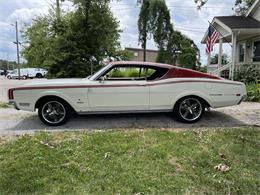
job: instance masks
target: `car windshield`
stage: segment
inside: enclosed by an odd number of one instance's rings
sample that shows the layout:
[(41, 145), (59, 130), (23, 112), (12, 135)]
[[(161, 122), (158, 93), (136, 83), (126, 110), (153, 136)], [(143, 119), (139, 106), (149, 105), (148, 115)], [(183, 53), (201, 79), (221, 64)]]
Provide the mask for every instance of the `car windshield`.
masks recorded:
[[(95, 74), (89, 77), (90, 80), (94, 80), (96, 77), (98, 77), (102, 72), (109, 68), (111, 65), (109, 64), (100, 69), (99, 71), (96, 72)], [(88, 77), (87, 78), (88, 78)]]

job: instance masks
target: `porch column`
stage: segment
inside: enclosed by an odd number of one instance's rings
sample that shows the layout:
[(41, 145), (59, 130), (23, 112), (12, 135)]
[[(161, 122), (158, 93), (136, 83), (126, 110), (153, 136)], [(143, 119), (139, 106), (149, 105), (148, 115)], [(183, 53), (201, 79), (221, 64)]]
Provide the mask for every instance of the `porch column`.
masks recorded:
[(232, 59), (229, 75), (229, 77), (232, 81), (234, 78), (234, 73), (236, 62), (236, 58), (237, 42), (237, 34), (236, 32), (232, 32)]
[[(219, 46), (218, 61), (218, 69), (221, 67), (222, 63), (222, 48), (223, 40), (221, 37), (219, 40)], [(222, 75), (220, 74), (222, 73), (218, 71), (218, 76)]]

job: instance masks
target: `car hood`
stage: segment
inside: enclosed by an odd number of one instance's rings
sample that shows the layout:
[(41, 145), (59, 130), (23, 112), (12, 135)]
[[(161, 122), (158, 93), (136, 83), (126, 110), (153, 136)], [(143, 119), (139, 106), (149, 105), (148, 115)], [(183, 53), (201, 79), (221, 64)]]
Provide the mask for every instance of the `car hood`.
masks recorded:
[(28, 83), (22, 86), (26, 87), (30, 87), (47, 86), (68, 86), (73, 85), (89, 84), (90, 82), (90, 80), (86, 79), (78, 79), (72, 78), (74, 79), (43, 79)]

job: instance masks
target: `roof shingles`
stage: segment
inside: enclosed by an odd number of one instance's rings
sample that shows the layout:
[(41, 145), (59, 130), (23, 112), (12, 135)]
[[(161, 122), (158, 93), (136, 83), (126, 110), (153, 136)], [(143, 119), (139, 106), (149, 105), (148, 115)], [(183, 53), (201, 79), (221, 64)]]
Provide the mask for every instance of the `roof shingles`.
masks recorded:
[(256, 20), (255, 19), (251, 17), (239, 16), (220, 16), (218, 17), (214, 17), (223, 23), (227, 26), (232, 29), (253, 29), (260, 28), (260, 21)]

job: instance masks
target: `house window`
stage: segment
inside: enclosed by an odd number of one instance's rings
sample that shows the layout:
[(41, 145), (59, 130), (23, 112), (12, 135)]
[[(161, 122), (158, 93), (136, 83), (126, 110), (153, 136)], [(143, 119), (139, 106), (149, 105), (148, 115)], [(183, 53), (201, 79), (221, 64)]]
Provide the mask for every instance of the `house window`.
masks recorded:
[(134, 56), (137, 57), (138, 57), (138, 52), (134, 52)]
[(253, 48), (253, 62), (260, 62), (260, 40), (255, 42), (254, 41)]
[(244, 44), (239, 44), (239, 62), (244, 62), (245, 60), (245, 44), (243, 43)]

